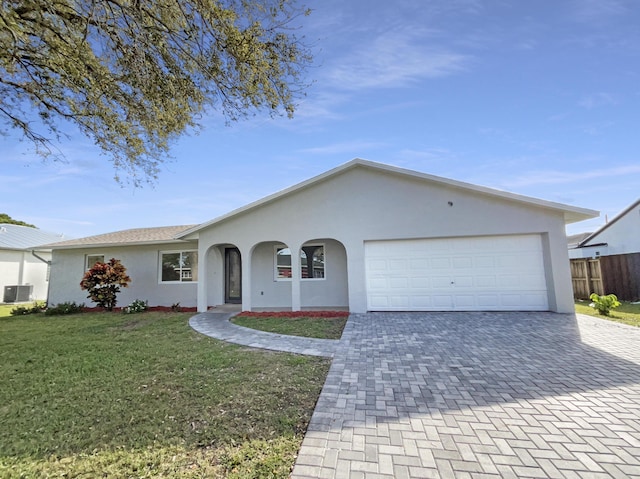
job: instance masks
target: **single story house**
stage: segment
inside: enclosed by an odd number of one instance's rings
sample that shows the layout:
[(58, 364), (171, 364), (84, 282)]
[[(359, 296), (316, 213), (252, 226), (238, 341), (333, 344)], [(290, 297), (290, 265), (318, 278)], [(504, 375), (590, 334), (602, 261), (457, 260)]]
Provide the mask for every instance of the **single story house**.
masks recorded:
[(41, 248), (43, 244), (61, 240), (63, 235), (43, 231), (36, 228), (12, 224), (0, 224), (0, 300), (5, 303), (25, 302), (35, 300), (46, 300), (49, 282), (49, 264), (52, 254), (50, 248)]
[(378, 311), (531, 310), (573, 312), (572, 291), (564, 225), (598, 216), (599, 212), (528, 197), (360, 159), (354, 160), (201, 225), (131, 230), (53, 244), (51, 302), (87, 301), (79, 283), (83, 273), (93, 262), (114, 257), (124, 262), (133, 283), (120, 294), (120, 305), (140, 298), (156, 305), (197, 306), (199, 312), (224, 303), (240, 303), (243, 310), (347, 309), (353, 312)]

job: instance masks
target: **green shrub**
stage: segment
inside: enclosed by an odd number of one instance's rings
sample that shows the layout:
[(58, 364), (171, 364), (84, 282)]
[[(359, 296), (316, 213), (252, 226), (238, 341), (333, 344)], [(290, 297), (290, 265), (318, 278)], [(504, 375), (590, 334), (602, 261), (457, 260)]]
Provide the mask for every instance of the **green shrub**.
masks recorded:
[(606, 295), (601, 296), (595, 293), (590, 295), (590, 299), (592, 302), (590, 306), (598, 311), (598, 313), (605, 316), (609, 316), (610, 310), (616, 308), (622, 304), (618, 300), (616, 295), (612, 294)]
[(61, 315), (82, 313), (85, 307), (84, 303), (82, 304), (77, 304), (74, 302), (66, 302), (64, 303), (60, 303), (54, 306), (48, 307), (45, 311), (45, 315), (50, 316), (57, 315)]
[(23, 315), (36, 314), (42, 312), (45, 308), (47, 304), (40, 302), (34, 302), (33, 306), (29, 307), (22, 306), (18, 306), (11, 310), (10, 313), (13, 316), (19, 316)]
[(122, 308), (124, 313), (129, 314), (138, 313), (146, 311), (148, 308), (148, 301), (145, 301), (137, 299), (130, 304), (126, 307)]

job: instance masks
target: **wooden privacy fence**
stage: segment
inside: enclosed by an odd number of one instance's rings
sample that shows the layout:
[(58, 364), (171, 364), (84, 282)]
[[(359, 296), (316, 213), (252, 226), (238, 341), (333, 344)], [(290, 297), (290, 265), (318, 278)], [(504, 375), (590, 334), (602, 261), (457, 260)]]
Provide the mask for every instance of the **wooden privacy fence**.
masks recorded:
[(577, 299), (588, 299), (591, 294), (595, 292), (600, 295), (604, 294), (603, 287), (600, 264), (600, 259), (591, 259), (586, 258), (582, 259), (570, 259), (572, 281), (574, 296)]
[(620, 300), (629, 301), (640, 301), (640, 253), (632, 253), (630, 254), (604, 256), (597, 258), (570, 259), (571, 272), (574, 295), (575, 299), (588, 299), (591, 293), (604, 294), (615, 294)]

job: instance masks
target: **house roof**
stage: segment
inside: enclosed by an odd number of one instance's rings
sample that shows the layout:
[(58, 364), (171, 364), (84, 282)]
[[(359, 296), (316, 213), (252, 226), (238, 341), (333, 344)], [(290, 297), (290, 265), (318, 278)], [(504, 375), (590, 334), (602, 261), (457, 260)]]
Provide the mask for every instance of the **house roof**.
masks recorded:
[(567, 241), (569, 249), (573, 249), (577, 247), (581, 242), (592, 234), (592, 232), (583, 232), (585, 233), (581, 233), (567, 236)]
[(447, 186), (502, 198), (517, 202), (561, 212), (564, 214), (565, 224), (568, 224), (600, 216), (597, 211), (544, 200), (468, 183), (427, 174), (403, 168), (357, 158), (319, 175), (256, 201), (205, 223), (196, 226), (181, 233), (178, 237), (185, 238), (192, 234), (240, 214), (270, 203), (290, 194), (304, 189), (353, 169), (364, 168), (401, 176), (414, 178), (437, 183)]
[(589, 246), (596, 246), (594, 245), (589, 245), (590, 242), (604, 231), (609, 228), (613, 225), (619, 220), (626, 215), (635, 209), (640, 203), (640, 198), (624, 210), (613, 218), (612, 220), (608, 222), (599, 229), (581, 241), (578, 245), (578, 247)]
[(103, 247), (115, 245), (139, 245), (177, 242), (176, 238), (180, 233), (193, 227), (195, 225), (184, 225), (180, 226), (171, 226), (147, 228), (136, 228), (66, 241), (59, 242), (48, 245), (51, 249), (68, 249), (82, 247)]
[(65, 235), (43, 231), (37, 228), (30, 227), (12, 224), (1, 223), (0, 226), (0, 249), (29, 250), (62, 239)]

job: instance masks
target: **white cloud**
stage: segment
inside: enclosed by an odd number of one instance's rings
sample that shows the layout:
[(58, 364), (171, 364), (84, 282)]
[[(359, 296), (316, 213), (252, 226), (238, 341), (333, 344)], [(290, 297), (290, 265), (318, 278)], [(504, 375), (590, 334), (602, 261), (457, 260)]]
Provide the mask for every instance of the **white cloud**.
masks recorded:
[(357, 140), (352, 141), (335, 143), (317, 147), (307, 148), (299, 150), (299, 153), (310, 154), (317, 154), (324, 155), (335, 154), (352, 153), (357, 154), (365, 150), (369, 150), (386, 146), (384, 143), (380, 142)]
[(356, 90), (366, 88), (383, 88), (403, 86), (420, 80), (450, 75), (464, 70), (469, 60), (467, 56), (450, 51), (442, 47), (429, 45), (429, 33), (424, 30), (394, 31), (381, 34), (370, 41), (363, 37), (361, 46), (339, 60), (338, 64), (333, 66), (328, 76), (334, 86), (346, 90)]
[(593, 22), (600, 23), (601, 21), (610, 17), (617, 16), (627, 13), (627, 7), (624, 0), (575, 0), (574, 5), (574, 9), (577, 20), (590, 23)]
[(583, 97), (577, 102), (579, 106), (587, 109), (591, 109), (599, 107), (615, 105), (619, 102), (613, 94), (606, 92), (598, 92), (596, 93), (590, 94)]
[(625, 165), (616, 167), (584, 171), (564, 171), (550, 170), (532, 171), (522, 175), (513, 178), (502, 186), (515, 187), (526, 187), (536, 185), (563, 184), (596, 180), (627, 175), (640, 174), (640, 165)]

